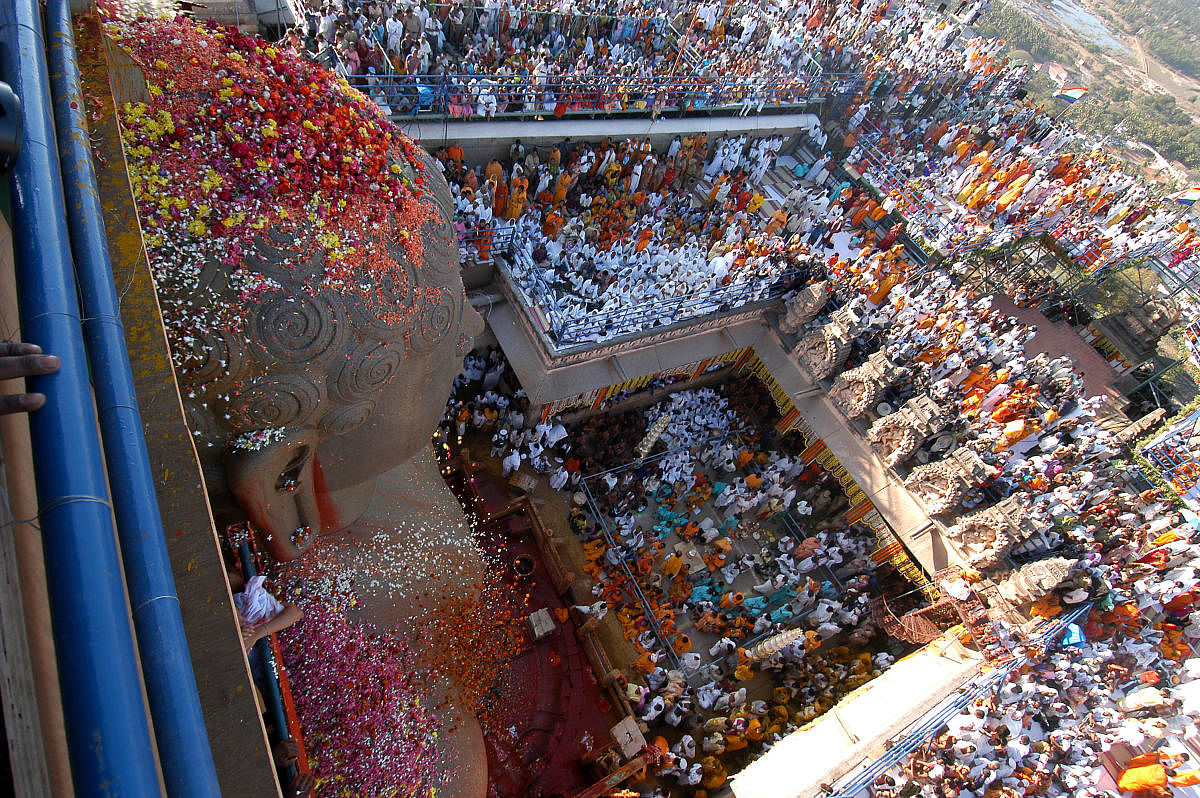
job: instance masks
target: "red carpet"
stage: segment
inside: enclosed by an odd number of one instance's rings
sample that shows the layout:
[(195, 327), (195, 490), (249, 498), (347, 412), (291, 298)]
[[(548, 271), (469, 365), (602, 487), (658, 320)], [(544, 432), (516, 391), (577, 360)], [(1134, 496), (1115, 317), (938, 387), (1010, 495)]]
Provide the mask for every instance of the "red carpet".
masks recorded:
[[(493, 700), (492, 722), (484, 727), (489, 759), (489, 794), (495, 798), (533, 798), (569, 795), (591, 783), (577, 763), (584, 750), (582, 742), (589, 735), (595, 747), (608, 743), (608, 728), (604, 718), (609, 706), (589, 666), (571, 620), (538, 643), (532, 643), (500, 679)], [(536, 562), (532, 575), (514, 581), (514, 589), (525, 596), (530, 613), (544, 607), (552, 610), (566, 606), (555, 593), (551, 581), (543, 565), (527, 520), (520, 516), (512, 516), (481, 528), (479, 541), (486, 553), (508, 567), (519, 555), (528, 555)], [(511, 497), (506, 485), (497, 478), (478, 473), (474, 488), (483, 501), (482, 513), (504, 506)], [(463, 501), (461, 480), (450, 479), (452, 487)]]

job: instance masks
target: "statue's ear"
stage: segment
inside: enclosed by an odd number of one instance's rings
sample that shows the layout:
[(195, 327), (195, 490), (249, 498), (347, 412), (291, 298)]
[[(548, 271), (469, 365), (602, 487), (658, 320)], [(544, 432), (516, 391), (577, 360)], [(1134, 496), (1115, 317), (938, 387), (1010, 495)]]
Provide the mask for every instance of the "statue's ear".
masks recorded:
[(321, 526), (313, 477), (313, 460), (317, 444), (316, 432), (310, 429), (264, 433), (264, 441), (248, 442), (253, 436), (243, 436), (226, 451), (225, 472), (230, 491), (271, 555), (280, 563), (296, 559), (313, 541)]

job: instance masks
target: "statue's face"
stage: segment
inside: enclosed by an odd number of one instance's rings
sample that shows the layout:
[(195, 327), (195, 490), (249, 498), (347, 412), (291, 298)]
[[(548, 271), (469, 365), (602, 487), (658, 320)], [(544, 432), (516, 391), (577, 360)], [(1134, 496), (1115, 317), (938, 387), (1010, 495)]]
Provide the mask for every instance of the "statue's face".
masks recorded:
[[(450, 219), (449, 195), (442, 182), (434, 189), (440, 203), (438, 221), (425, 229), (423, 268), (404, 279), (381, 279), (369, 295), (326, 292), (311, 296), (284, 291), (269, 293), (249, 309), (246, 328), (254, 358), (264, 365), (260, 376), (243, 382), (228, 398), (192, 412), (208, 413), (235, 443), (224, 446), (222, 464), (229, 495), (214, 489), (214, 511), (248, 517), (277, 561), (297, 558), (319, 533), (340, 530), (358, 519), (370, 501), (376, 479), (426, 447), (443, 411), (450, 386), (483, 323), (464, 296)], [(248, 437), (267, 438), (250, 448), (238, 444), (238, 437), (265, 426), (277, 431), (265, 436), (251, 432)], [(398, 262), (404, 262), (404, 251), (388, 247)], [(259, 249), (270, 257), (269, 245)]]
[(393, 127), (377, 107), (326, 72), (285, 51), (227, 29), (185, 19), (113, 20), (110, 28), (144, 73), (144, 92), (135, 80), (123, 83), (122, 132), (131, 181), (173, 360), (217, 519), (221, 525), (249, 518), (278, 560), (296, 558), (319, 532), (345, 528), (366, 509), (377, 477), (412, 457), (431, 438), (456, 370), (483, 322), (464, 300), (448, 188), (432, 158)]

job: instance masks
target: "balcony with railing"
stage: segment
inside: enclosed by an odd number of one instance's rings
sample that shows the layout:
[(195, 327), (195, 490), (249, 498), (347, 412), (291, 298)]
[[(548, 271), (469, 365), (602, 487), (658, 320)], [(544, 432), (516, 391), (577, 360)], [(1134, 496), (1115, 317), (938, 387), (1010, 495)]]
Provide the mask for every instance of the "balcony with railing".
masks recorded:
[(859, 73), (816, 72), (782, 76), (709, 75), (694, 73), (639, 77), (608, 74), (532, 75), (479, 74), (407, 75), (353, 75), (347, 79), (400, 122), (411, 118), (448, 120), (586, 118), (656, 114), (722, 114), (799, 111), (832, 97), (857, 91), (863, 79)]
[(801, 273), (786, 271), (761, 274), (757, 271), (733, 272), (725, 282), (699, 289), (689, 289), (678, 294), (622, 301), (614, 297), (586, 298), (573, 291), (563, 275), (536, 263), (529, 254), (527, 240), (518, 233), (513, 237), (510, 251), (495, 260), (497, 271), (511, 296), (520, 306), (548, 354), (556, 356), (637, 339), (663, 330), (722, 319), (767, 307), (799, 284)]

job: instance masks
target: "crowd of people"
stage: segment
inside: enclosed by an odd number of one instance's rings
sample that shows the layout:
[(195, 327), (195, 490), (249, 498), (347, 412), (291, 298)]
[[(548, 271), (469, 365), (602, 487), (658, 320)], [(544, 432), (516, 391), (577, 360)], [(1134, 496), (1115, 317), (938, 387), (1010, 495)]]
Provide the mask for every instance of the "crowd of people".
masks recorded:
[[(569, 522), (587, 556), (582, 570), (593, 580), (593, 603), (574, 607), (582, 620), (612, 616), (638, 653), (623, 684), (637, 716), (671, 741), (672, 752), (656, 773), (663, 783), (712, 789), (783, 736), (823, 713), (841, 696), (870, 680), (895, 659), (870, 621), (866, 600), (877, 579), (872, 531), (842, 523), (837, 515), (845, 505), (837, 481), (815, 464), (804, 464), (797, 455), (804, 445), (794, 438), (777, 440), (761, 427), (770, 417), (765, 391), (752, 377), (729, 381), (720, 386), (674, 393), (660, 403), (565, 424), (552, 418), (513, 434), (511, 425), (467, 416), (464, 400), (475, 395), (476, 409), (488, 391), (475, 375), (487, 372), (487, 354), (470, 356), (443, 425), (481, 436), (494, 429), (492, 451), (506, 477), (528, 466), (572, 499)], [(792, 635), (768, 655), (752, 657), (751, 646), (786, 631)], [(642, 466), (632, 465), (640, 442), (652, 453)], [(754, 423), (737, 408), (756, 412)]]
[[(673, 751), (659, 771), (662, 783), (710, 789), (884, 667), (891, 658), (864, 611), (876, 579), (873, 536), (835, 522), (839, 488), (789, 452), (757, 439), (747, 420), (766, 416), (762, 405), (743, 415), (734, 409), (740, 400), (710, 389), (679, 393), (648, 409), (617, 412), (568, 425), (551, 417), (512, 438), (512, 423), (491, 449), (509, 476), (527, 464), (571, 496), (586, 478), (596, 506), (574, 506), (570, 523), (583, 544), (596, 602), (576, 608), (586, 618), (611, 614), (640, 653), (630, 669), (628, 695), (640, 718), (671, 741)], [(971, 291), (953, 271), (915, 270), (894, 231), (865, 229), (881, 205), (861, 188), (807, 189), (828, 203), (820, 214), (818, 241), (829, 245), (811, 264), (830, 285), (830, 305), (810, 325), (818, 330), (834, 307), (857, 324), (845, 369), (881, 352), (906, 373), (889, 394), (894, 406), (923, 393), (945, 410), (956, 445), (972, 447), (992, 469), (992, 477), (974, 488), (949, 512), (953, 517), (1015, 497), (1037, 532), (1023, 539), (950, 538), (969, 567), (939, 586), (949, 594), (967, 593), (984, 572), (1001, 581), (1016, 562), (1054, 560), (1063, 568), (1057, 586), (1032, 607), (1043, 616), (1091, 603), (1080, 647), (1016, 674), (1003, 696), (1068, 689), (1092, 692), (1093, 680), (1121, 672), (1167, 683), (1179, 679), (1200, 629), (1188, 616), (1198, 592), (1192, 527), (1155, 492), (1138, 492), (1116, 459), (1121, 445), (1098, 423), (1102, 400), (1084, 396), (1083, 377), (1070, 357), (1030, 356), (1025, 349), (1038, 332)], [(1063, 712), (1051, 699), (1030, 697), (975, 708), (918, 756), (874, 785), (877, 794), (1090, 794), (1097, 752), (1150, 729), (1173, 737), (1182, 722), (1168, 690), (1136, 681)], [(477, 384), (482, 405), (456, 411), (459, 435), (471, 425), (497, 436), (502, 408), (489, 426), (485, 378), (504, 372), (496, 352), (469, 365), (462, 384)], [(756, 540), (748, 533), (790, 513), (808, 536)], [(759, 662), (747, 647), (791, 628), (800, 636)], [(672, 453), (633, 468), (639, 445), (663, 417), (656, 450)], [(750, 700), (746, 682), (771, 678), (773, 700)], [(736, 442), (725, 435), (740, 428), (750, 437)], [(1009, 641), (1021, 639), (1021, 630), (1002, 628)], [(812, 576), (824, 564), (827, 578)]]
[[(1195, 734), (1194, 684), (1200, 665), (1192, 650), (1200, 630), (1191, 617), (1195, 601), (1200, 548), (1188, 538), (1191, 528), (1179, 528), (1177, 517), (1163, 517), (1163, 505), (1151, 494), (1123, 512), (1110, 507), (1129, 523), (1142, 520), (1137, 538), (1095, 553), (1112, 590), (1092, 610), (1081, 630), (1059, 650), (1013, 674), (996, 693), (974, 701), (899, 767), (880, 776), (872, 787), (874, 796), (889, 798), (899, 795), (1096, 796), (1128, 791), (1139, 796), (1170, 796), (1171, 788), (1200, 784), (1200, 763), (1182, 742)], [(1066, 585), (1035, 604), (1035, 611), (1049, 614), (1077, 588)], [(1114, 761), (1111, 773), (1100, 765), (1105, 757)], [(1130, 498), (1117, 495), (1119, 505)]]
[(817, 255), (828, 247), (833, 233), (820, 219), (829, 206), (829, 188), (797, 185), (766, 215), (763, 176), (775, 166), (783, 138), (736, 136), (715, 141), (711, 155), (705, 134), (676, 138), (662, 151), (655, 151), (648, 140), (565, 142), (551, 147), (544, 155), (515, 141), (508, 158), (469, 168), (457, 143), (435, 153), (455, 196), (463, 259), (491, 261), (493, 239), (512, 236), (512, 246), (505, 265), (518, 288), (545, 311), (559, 341), (600, 340), (773, 296), (820, 276), (822, 265)]
[[(1021, 99), (995, 103), (983, 119), (953, 115), (887, 121), (882, 130), (857, 135), (848, 161), (862, 166), (867, 179), (888, 193), (891, 207), (925, 218), (936, 215), (936, 223), (923, 224), (919, 231), (934, 245), (950, 251), (979, 241), (991, 246), (1018, 238), (1033, 228), (1051, 233), (1068, 255), (1091, 270), (1099, 270), (1137, 254), (1156, 253), (1176, 266), (1194, 256), (1197, 232), (1170, 203), (1157, 202), (1147, 185), (1125, 172), (1118, 161), (1100, 148), (1079, 152), (1067, 148), (1078, 136), (1065, 124), (1056, 122), (1049, 112)], [(867, 158), (868, 146), (885, 157)], [(863, 104), (850, 119), (852, 123), (867, 108)], [(932, 215), (920, 208), (936, 206)]]
[[(1025, 72), (998, 54), (1001, 42), (962, 35), (979, 8), (956, 20), (914, 0), (890, 3), (874, 0), (860, 3), (778, 2), (751, 8), (679, 3), (650, 9), (645, 2), (532, 6), (505, 2), (437, 4), (327, 4), (291, 42), (345, 72), (382, 105), (418, 108), (440, 103), (455, 115), (492, 115), (510, 110), (551, 114), (573, 109), (653, 108), (667, 92), (634, 85), (686, 66), (687, 75), (729, 78), (803, 74), (806, 63), (857, 75), (845, 91), (848, 158), (886, 196), (884, 210), (902, 212), (914, 223), (908, 231), (947, 251), (995, 245), (1034, 231), (1052, 230), (1063, 249), (1095, 270), (1149, 251), (1178, 263), (1195, 259), (1197, 234), (1174, 209), (1154, 201), (1143, 184), (1123, 174), (1103, 152), (1070, 153), (1063, 149), (1077, 138), (1069, 126), (1024, 99), (1011, 98)], [(561, 188), (574, 189), (585, 203), (596, 195), (573, 185), (589, 174), (576, 174), (565, 185), (551, 169), (549, 184), (526, 168), (524, 194), (506, 176), (496, 193), (527, 198), (467, 212), (466, 227), (492, 228), (491, 216), (511, 222), (543, 192), (557, 200)], [(408, 88), (381, 74), (394, 62), (410, 74), (443, 73), (446, 83)], [(701, 212), (688, 213), (642, 188), (654, 206), (647, 213), (675, 211), (687, 219), (689, 229), (721, 229)], [(691, 189), (696, 177), (687, 160), (655, 153), (658, 166), (672, 159), (676, 181)], [(567, 302), (560, 310), (564, 328), (596, 309)], [(611, 324), (594, 323), (588, 337), (602, 339), (621, 332), (623, 318)], [(743, 185), (733, 184), (721, 200), (738, 197), (736, 189), (761, 185), (760, 173), (748, 168)], [(576, 209), (568, 205), (549, 226), (552, 232), (567, 226)], [(631, 235), (625, 243), (647, 247), (664, 243), (661, 229), (651, 241)], [(675, 31), (686, 31), (680, 53), (665, 43)], [(602, 222), (595, 232), (605, 253), (612, 234)], [(710, 164), (720, 160), (702, 140), (698, 159)], [(658, 299), (626, 284), (628, 300)], [(762, 297), (758, 291), (747, 290), (746, 302)], [(660, 324), (672, 311), (651, 315)]]
[[(488, 234), (510, 229), (516, 243), (508, 268), (518, 288), (544, 305), (553, 326), (594, 341), (672, 321), (670, 300), (746, 283), (745, 301), (828, 279), (832, 303), (857, 324), (845, 369), (881, 352), (905, 374), (887, 393), (893, 408), (924, 394), (945, 411), (954, 446), (974, 449), (992, 471), (947, 512), (954, 517), (1014, 499), (1035, 531), (1020, 540), (948, 534), (966, 566), (940, 588), (960, 595), (985, 575), (1001, 581), (1020, 563), (1054, 560), (1062, 570), (1058, 584), (1032, 606), (1043, 617), (1088, 604), (1081, 639), (1015, 672), (996, 696), (973, 703), (929, 744), (873, 785), (875, 795), (1094, 795), (1114, 787), (1159, 790), (1192, 782), (1179, 761), (1154, 752), (1118, 761), (1122, 784), (1104, 785), (1098, 755), (1183, 737), (1191, 728), (1173, 691), (1200, 672), (1190, 653), (1200, 629), (1189, 617), (1199, 593), (1193, 528), (1155, 491), (1139, 492), (1119, 462), (1120, 443), (1100, 425), (1101, 399), (1085, 397), (1083, 377), (1070, 357), (1029, 356), (1025, 348), (1038, 332), (961, 283), (962, 269), (916, 269), (888, 213), (907, 216), (913, 233), (950, 250), (985, 236), (993, 245), (1048, 221), (1067, 255), (1096, 267), (1152, 246), (1179, 260), (1194, 252), (1195, 230), (1097, 150), (1079, 153), (1071, 129), (1022, 98), (996, 99), (1021, 79), (989, 41), (956, 41), (962, 25), (916, 2), (772, 5), (736, 16), (704, 4), (670, 26), (685, 32), (678, 57), (699, 73), (756, 75), (786, 64), (793, 73), (814, 52), (823, 69), (860, 70), (865, 82), (845, 109), (848, 159), (884, 197), (843, 180), (819, 130), (805, 138), (816, 161), (795, 163), (793, 189), (777, 198), (763, 187), (785, 142), (775, 137), (678, 138), (660, 152), (645, 141), (562, 142), (546, 151), (514, 143), (507, 157), (471, 168), (457, 144), (436, 154), (455, 194), (461, 235), (478, 243), (465, 257), (488, 259)], [(835, 521), (843, 496), (819, 471), (757, 436), (732, 397), (711, 389), (678, 393), (659, 404), (571, 424), (552, 418), (535, 424), (497, 349), (469, 357), (442, 427), (447, 440), (485, 434), (505, 476), (530, 468), (568, 496), (593, 495), (595, 505), (572, 501), (571, 524), (586, 553), (596, 601), (575, 608), (583, 618), (613, 617), (640, 654), (628, 673), (627, 694), (639, 718), (670, 739), (672, 751), (657, 772), (663, 783), (708, 790), (886, 667), (892, 659), (865, 611), (879, 580), (870, 533)], [(618, 82), (654, 76), (673, 56), (668, 27), (623, 6), (624, 16), (519, 13), (496, 4), (441, 36), (412, 74), (431, 69), (448, 52), (478, 75), (510, 74), (543, 89), (558, 75), (603, 70)], [(536, 89), (505, 95), (485, 76), (462, 113), (490, 115), (510, 108), (561, 113), (565, 99)], [(762, 660), (749, 654), (754, 643), (793, 629), (798, 636)], [(670, 453), (633, 467), (648, 432)], [(749, 698), (747, 683), (770, 678), (770, 700)], [(1023, 635), (1000, 624), (1008, 646)], [(718, 296), (697, 314), (729, 306)]]
[[(713, 2), (698, 5), (677, 0), (653, 4), (640, 0), (593, 3), (517, 3), (512, 0), (446, 3), (334, 0), (309, 13), (303, 27), (288, 32), (289, 44), (355, 82), (390, 111), (401, 113), (425, 110), (457, 117), (489, 116), (509, 112), (561, 115), (567, 111), (609, 112), (621, 110), (647, 111), (740, 105), (744, 111), (808, 100), (833, 85), (819, 78), (820, 66), (811, 51), (827, 18), (837, 12), (835, 3), (780, 3), (744, 8)], [(878, 14), (880, 3), (874, 2), (863, 16)]]
[[(842, 696), (885, 670), (898, 652), (873, 626), (866, 599), (882, 590), (870, 531), (840, 523), (840, 487), (816, 466), (802, 464), (797, 442), (770, 432), (770, 400), (751, 378), (677, 393), (656, 404), (565, 423), (552, 417), (536, 424), (509, 409), (521, 399), (498, 349), (470, 355), (447, 413), (446, 431), (495, 435), (492, 452), (509, 474), (530, 464), (567, 496), (583, 497), (583, 478), (595, 504), (575, 497), (569, 517), (587, 558), (584, 570), (594, 580), (593, 603), (575, 607), (582, 619), (612, 617), (639, 654), (627, 672), (626, 694), (640, 719), (670, 741), (671, 751), (655, 774), (664, 789), (715, 789), (784, 735), (817, 718)], [(1115, 751), (1123, 788), (1192, 784), (1192, 766), (1167, 756), (1193, 727), (1181, 704), (1200, 666), (1191, 651), (1200, 631), (1190, 612), (1200, 596), (1200, 551), (1193, 527), (1156, 491), (1135, 492), (1111, 458), (1117, 444), (1095, 422), (1096, 400), (1083, 398), (1078, 374), (1068, 358), (1025, 357), (1030, 330), (964, 294), (947, 275), (936, 274), (921, 287), (899, 283), (874, 312), (888, 355), (908, 364), (916, 387), (943, 390), (964, 375), (973, 383), (952, 408), (968, 424), (962, 439), (996, 456), (997, 476), (960, 511), (1018, 494), (1040, 531), (1013, 551), (1065, 562), (1061, 583), (1031, 606), (1033, 616), (1049, 617), (1086, 603), (1092, 606), (1064, 647), (1043, 657), (1022, 648), (1023, 630), (1000, 624), (1008, 645), (1032, 657), (995, 695), (973, 702), (922, 749), (871, 785), (874, 795), (1102, 795), (1107, 788), (1098, 755)], [(1006, 371), (1049, 389), (1031, 407), (1059, 413), (1043, 430), (999, 448), (988, 432), (1005, 400)], [(919, 357), (928, 347), (946, 344), (938, 310), (968, 326), (960, 334), (962, 362)], [(756, 643), (794, 629), (794, 637), (761, 659), (750, 653)], [(966, 568), (944, 591), (967, 590), (980, 574)], [(994, 559), (977, 564), (998, 578), (1013, 564)], [(869, 282), (848, 277), (846, 293), (875, 293)], [(916, 319), (886, 318), (890, 308), (911, 309)], [(931, 339), (912, 346), (912, 335), (931, 330)], [(774, 524), (786, 515), (800, 522), (795, 528)]]

